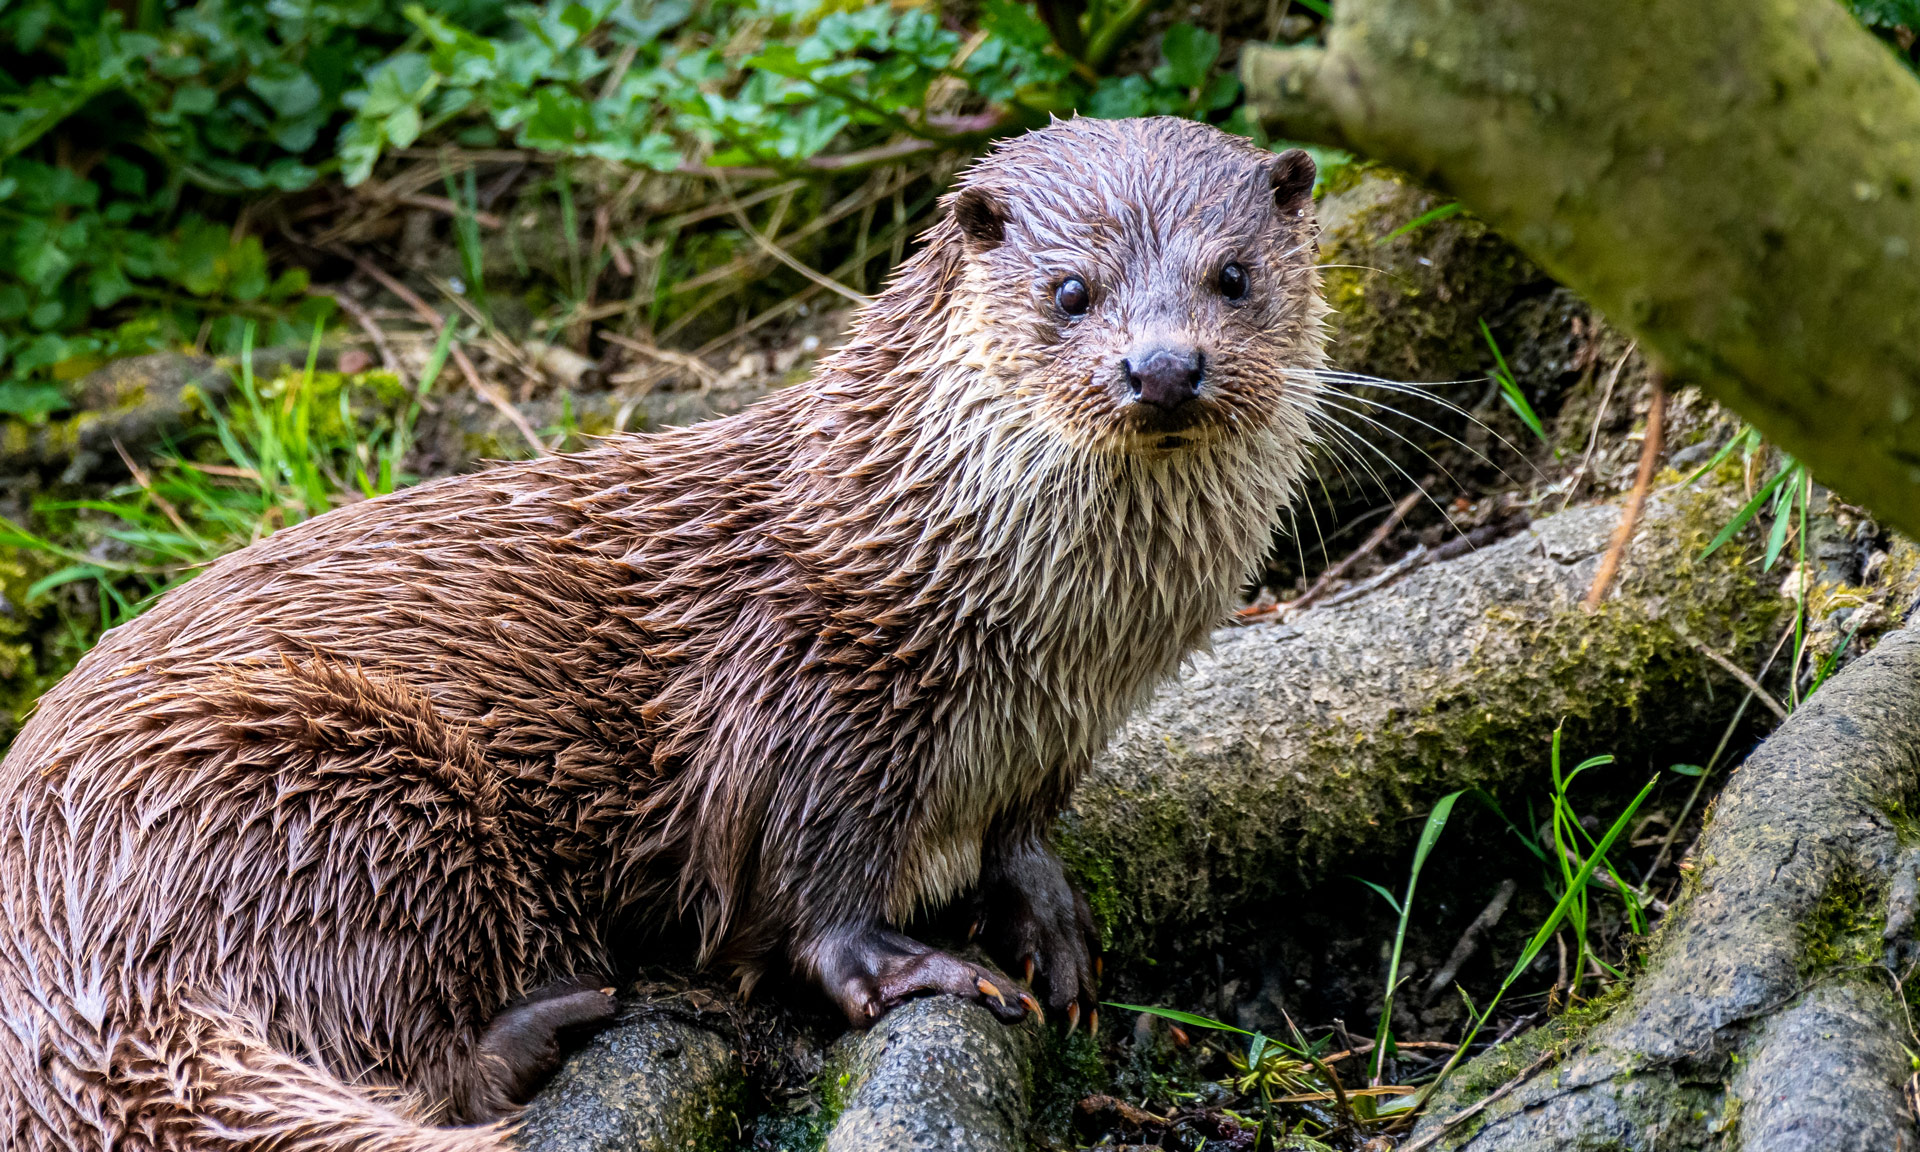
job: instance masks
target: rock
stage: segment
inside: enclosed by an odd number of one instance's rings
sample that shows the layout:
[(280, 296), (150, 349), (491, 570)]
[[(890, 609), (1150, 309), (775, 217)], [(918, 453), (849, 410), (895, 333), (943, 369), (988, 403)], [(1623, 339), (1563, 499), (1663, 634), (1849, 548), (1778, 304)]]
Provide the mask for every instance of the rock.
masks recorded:
[(570, 1058), (524, 1113), (513, 1143), (525, 1152), (705, 1152), (732, 1147), (744, 1095), (744, 1073), (731, 1039), (674, 1008), (646, 1004), (627, 1007), (620, 1023), (598, 1034)]
[(213, 359), (165, 352), (116, 360), (87, 375), (79, 384), (78, 412), (37, 424), (9, 418), (0, 434), (0, 475), (12, 477), (35, 472), (56, 471), (63, 483), (77, 483), (105, 469), (124, 474), (114, 442), (137, 452), (183, 431), (192, 408), (190, 389), (208, 397), (222, 397), (233, 387), (228, 370)]
[(847, 1037), (841, 1059), (846, 1072), (842, 1111), (826, 1142), (827, 1152), (1024, 1152), (1029, 1111), (1031, 1062), (1038, 1039), (1034, 1022), (1011, 1026), (1000, 1023), (985, 1008), (950, 997), (916, 999), (892, 1011), (867, 1032)]

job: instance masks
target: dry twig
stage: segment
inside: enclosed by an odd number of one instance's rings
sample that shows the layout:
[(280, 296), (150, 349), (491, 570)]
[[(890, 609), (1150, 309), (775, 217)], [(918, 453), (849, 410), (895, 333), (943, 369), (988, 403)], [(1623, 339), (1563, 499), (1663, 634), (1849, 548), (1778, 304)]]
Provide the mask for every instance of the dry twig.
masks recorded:
[(401, 376), (401, 366), (382, 329), (366, 309), (342, 289), (329, 287), (308, 287), (308, 294), (332, 299), (346, 315), (353, 319), (370, 340), (379, 354), (383, 368), (396, 376)]
[(1585, 611), (1596, 611), (1608, 592), (1636, 529), (1662, 448), (1666, 394), (1664, 373), (1656, 366), (1652, 380), (1652, 391), (1645, 436), (1635, 481), (1624, 510), (1583, 604)]
[[(492, 406), (517, 429), (538, 455), (550, 455), (551, 451), (540, 438), (524, 415), (496, 390), (486, 384), (465, 352), (457, 342), (450, 345), (451, 354), (471, 390)], [(352, 258), (358, 268), (408, 305), (437, 335), (446, 322), (418, 294), (362, 256), (353, 253)]]

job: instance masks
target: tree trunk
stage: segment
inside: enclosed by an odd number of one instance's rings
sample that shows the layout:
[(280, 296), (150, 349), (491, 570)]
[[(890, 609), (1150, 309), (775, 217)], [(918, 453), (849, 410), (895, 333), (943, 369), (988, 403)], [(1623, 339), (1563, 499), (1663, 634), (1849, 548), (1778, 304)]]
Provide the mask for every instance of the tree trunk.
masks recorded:
[(1241, 64), (1250, 103), (1276, 134), (1343, 146), (1397, 165), (1453, 195), (1653, 351), (1681, 378), (1698, 382), (1815, 470), (1824, 482), (1906, 531), (1920, 536), (1920, 173), (1920, 85), (1833, 0), (1340, 0), (1325, 49), (1248, 48)]

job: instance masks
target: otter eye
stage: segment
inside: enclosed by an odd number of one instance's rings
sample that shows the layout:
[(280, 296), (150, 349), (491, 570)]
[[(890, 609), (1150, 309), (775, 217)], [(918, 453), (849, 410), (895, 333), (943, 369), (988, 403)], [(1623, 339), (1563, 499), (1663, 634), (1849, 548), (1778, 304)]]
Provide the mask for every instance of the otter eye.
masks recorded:
[(1090, 306), (1090, 295), (1085, 282), (1076, 277), (1070, 277), (1061, 283), (1055, 291), (1055, 302), (1067, 315), (1076, 316), (1084, 314)]
[(1247, 296), (1250, 286), (1250, 278), (1245, 268), (1237, 262), (1230, 262), (1223, 267), (1218, 276), (1217, 287), (1224, 298), (1231, 302), (1241, 301)]

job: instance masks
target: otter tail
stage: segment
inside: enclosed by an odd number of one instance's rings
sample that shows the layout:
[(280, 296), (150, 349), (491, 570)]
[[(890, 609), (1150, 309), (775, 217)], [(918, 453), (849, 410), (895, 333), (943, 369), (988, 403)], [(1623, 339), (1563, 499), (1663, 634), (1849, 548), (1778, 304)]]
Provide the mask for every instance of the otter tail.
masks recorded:
[(124, 1037), (109, 1077), (110, 1091), (125, 1126), (124, 1138), (108, 1138), (105, 1148), (191, 1149), (195, 1152), (250, 1152), (270, 1148), (278, 1152), (508, 1152), (507, 1129), (500, 1125), (461, 1128), (435, 1127), (417, 1118), (424, 1112), (398, 1091), (352, 1085), (279, 1052), (231, 1021), (193, 1036)]

